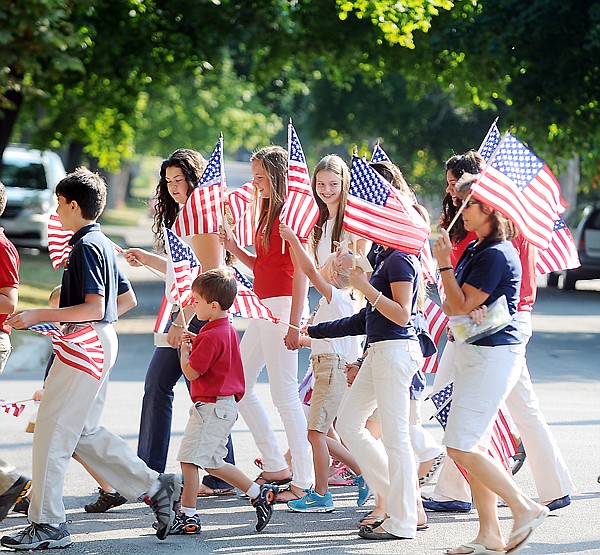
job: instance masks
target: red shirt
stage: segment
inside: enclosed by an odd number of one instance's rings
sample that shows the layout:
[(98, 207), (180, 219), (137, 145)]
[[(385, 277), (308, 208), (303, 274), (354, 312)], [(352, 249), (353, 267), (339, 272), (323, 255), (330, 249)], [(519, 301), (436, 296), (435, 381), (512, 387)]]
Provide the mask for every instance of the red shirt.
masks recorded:
[(289, 248), (287, 244), (282, 255), (282, 241), (279, 231), (279, 224), (276, 220), (271, 230), (268, 252), (264, 250), (262, 243), (262, 228), (257, 231), (255, 247), (257, 256), (255, 260), (253, 270), (254, 275), (253, 290), (260, 299), (292, 295), (292, 285), (294, 270)]
[(452, 250), (450, 254), (451, 262), (452, 266), (456, 267), (457, 264), (464, 251), (470, 242), (478, 238), (475, 232), (471, 231), (461, 240), (457, 242), (452, 242)]
[[(4, 235), (4, 229), (0, 227), (0, 288), (18, 288), (19, 284), (19, 272), (20, 260), (17, 250), (10, 240)], [(0, 314), (0, 329), (6, 333), (10, 333), (10, 327), (4, 324), (9, 315), (7, 314)]]
[(216, 397), (235, 396), (236, 403), (240, 401), (245, 392), (245, 381), (239, 345), (239, 335), (228, 319), (224, 317), (216, 320), (210, 321), (203, 326), (193, 343), (189, 364), (200, 376), (190, 382), (190, 394), (193, 402), (216, 402)]
[(522, 268), (522, 276), (521, 285), (517, 310), (531, 312), (536, 299), (537, 290), (536, 263), (536, 248), (524, 239), (521, 234), (511, 240), (520, 259)]

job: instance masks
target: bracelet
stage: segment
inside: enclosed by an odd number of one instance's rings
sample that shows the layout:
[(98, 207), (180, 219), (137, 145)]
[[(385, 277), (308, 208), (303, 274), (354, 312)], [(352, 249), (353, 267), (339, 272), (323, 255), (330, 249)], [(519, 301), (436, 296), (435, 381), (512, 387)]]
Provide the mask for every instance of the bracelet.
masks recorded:
[(371, 305), (371, 309), (373, 312), (382, 295), (382, 293), (383, 292), (379, 291), (377, 296), (375, 300)]
[(357, 366), (360, 368), (362, 365), (364, 361), (364, 358), (362, 357), (358, 357), (356, 360)]
[(449, 266), (445, 267), (439, 268), (439, 272), (448, 271), (448, 270), (452, 270), (454, 269), (453, 266)]
[(183, 329), (184, 329), (184, 326), (175, 322), (172, 322), (171, 326), (177, 327)]

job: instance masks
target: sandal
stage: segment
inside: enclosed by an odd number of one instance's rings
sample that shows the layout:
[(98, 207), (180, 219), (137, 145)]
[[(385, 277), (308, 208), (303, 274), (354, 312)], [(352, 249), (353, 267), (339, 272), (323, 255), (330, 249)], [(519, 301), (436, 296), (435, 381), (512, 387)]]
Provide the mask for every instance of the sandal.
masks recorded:
[(261, 458), (257, 458), (254, 460), (254, 464), (260, 469), (263, 470), (264, 468), (263, 462)]
[(442, 452), (442, 453), (435, 457), (432, 462), (431, 466), (429, 470), (425, 476), (419, 478), (419, 486), (422, 487), (428, 484), (433, 478), (435, 474), (440, 467), (446, 456), (446, 452)]
[[(298, 494), (288, 485), (288, 489), (282, 490), (280, 489), (278, 494), (275, 500), (275, 503), (286, 503), (286, 505), (289, 501), (293, 501), (297, 500), (302, 499), (302, 496)], [(288, 499), (283, 499), (281, 496), (282, 492), (284, 494), (291, 494), (292, 497)]]
[(382, 524), (388, 517), (387, 515), (385, 516), (374, 515), (370, 512), (364, 516), (360, 519), (359, 523), (359, 527), (368, 526), (372, 528), (376, 528)]
[(290, 485), (292, 480), (292, 476), (282, 479), (275, 480), (273, 479), (269, 479), (263, 476), (263, 472), (254, 480), (258, 485), (270, 484), (278, 486), (280, 491), (284, 491), (288, 489)]
[(223, 496), (231, 496), (236, 495), (235, 488), (211, 488), (207, 486), (202, 486), (202, 489), (198, 491), (197, 497), (202, 497)]

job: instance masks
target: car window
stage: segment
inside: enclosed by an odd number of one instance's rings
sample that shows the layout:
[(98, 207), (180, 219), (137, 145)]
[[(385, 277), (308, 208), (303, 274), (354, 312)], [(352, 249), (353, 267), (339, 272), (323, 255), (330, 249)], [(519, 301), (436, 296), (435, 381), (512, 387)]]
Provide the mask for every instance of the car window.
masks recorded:
[(5, 160), (0, 168), (0, 180), (8, 187), (13, 187), (44, 190), (48, 187), (44, 168), (42, 164), (25, 162), (21, 164), (14, 162), (6, 162)]
[(595, 210), (591, 215), (585, 225), (585, 228), (588, 229), (600, 230), (600, 210)]

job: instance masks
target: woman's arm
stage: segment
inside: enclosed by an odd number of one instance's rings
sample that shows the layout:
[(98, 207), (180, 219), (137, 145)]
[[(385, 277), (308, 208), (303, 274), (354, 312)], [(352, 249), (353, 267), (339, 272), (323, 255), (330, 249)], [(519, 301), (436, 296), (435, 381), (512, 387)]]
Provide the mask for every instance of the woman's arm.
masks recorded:
[(219, 234), (215, 233), (205, 233), (194, 235), (191, 239), (191, 243), (193, 250), (201, 264), (203, 272), (212, 269), (217, 268), (221, 265), (223, 258)]
[(158, 254), (149, 252), (143, 249), (137, 248), (131, 248), (123, 251), (125, 259), (131, 266), (148, 266), (162, 273), (166, 273), (166, 257)]
[(384, 317), (400, 326), (405, 326), (409, 323), (412, 312), (413, 283), (406, 281), (393, 282), (390, 284), (392, 292), (392, 300), (386, 297), (372, 285), (369, 282), (367, 276), (361, 269), (357, 268), (350, 272), (350, 280), (352, 285), (361, 292), (374, 308), (380, 312)]
[[(299, 327), (305, 304), (308, 292), (308, 280), (305, 274), (295, 268), (292, 284), (292, 303), (290, 313), (289, 323), (295, 326)], [(289, 350), (296, 350), (300, 348), (299, 335), (299, 330), (292, 328), (288, 328), (288, 331), (284, 339), (284, 343)], [(294, 260), (293, 255), (291, 260)]]

